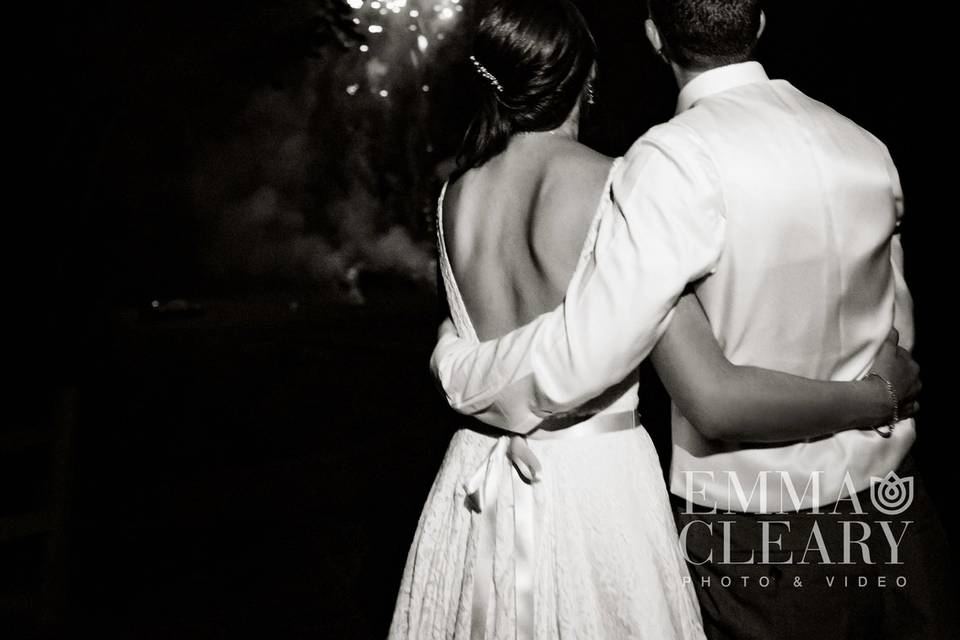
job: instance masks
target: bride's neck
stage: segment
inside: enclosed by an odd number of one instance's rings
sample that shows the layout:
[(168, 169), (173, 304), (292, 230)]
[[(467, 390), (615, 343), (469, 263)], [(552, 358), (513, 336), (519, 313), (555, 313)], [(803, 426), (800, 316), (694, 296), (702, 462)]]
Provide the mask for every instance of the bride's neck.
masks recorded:
[(532, 136), (536, 137), (547, 136), (558, 138), (565, 138), (576, 141), (579, 135), (579, 110), (575, 109), (561, 125), (555, 129), (542, 131), (525, 131), (514, 134), (520, 136)]

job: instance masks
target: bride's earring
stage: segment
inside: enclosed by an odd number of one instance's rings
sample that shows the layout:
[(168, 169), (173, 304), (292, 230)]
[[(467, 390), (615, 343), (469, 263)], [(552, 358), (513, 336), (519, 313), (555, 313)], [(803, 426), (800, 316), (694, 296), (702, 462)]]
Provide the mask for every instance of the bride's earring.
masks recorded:
[(664, 52), (664, 50), (661, 46), (660, 50), (659, 48), (656, 53), (659, 58), (665, 63), (669, 65), (670, 61)]
[(593, 85), (591, 82), (586, 85), (586, 101), (587, 105), (591, 105), (591, 106), (595, 104), (595, 95)]

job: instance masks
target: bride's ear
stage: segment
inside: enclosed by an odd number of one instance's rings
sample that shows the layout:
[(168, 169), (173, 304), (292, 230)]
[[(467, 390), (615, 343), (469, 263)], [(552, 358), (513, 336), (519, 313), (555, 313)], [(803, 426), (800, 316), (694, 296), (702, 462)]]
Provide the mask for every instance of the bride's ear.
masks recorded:
[(660, 54), (663, 47), (661, 37), (658, 29), (652, 19), (648, 18), (644, 22), (646, 36), (648, 40), (653, 47), (654, 51)]
[(766, 23), (766, 18), (765, 13), (761, 9), (760, 20), (760, 25), (756, 37), (757, 40), (759, 40), (763, 33), (765, 29)]

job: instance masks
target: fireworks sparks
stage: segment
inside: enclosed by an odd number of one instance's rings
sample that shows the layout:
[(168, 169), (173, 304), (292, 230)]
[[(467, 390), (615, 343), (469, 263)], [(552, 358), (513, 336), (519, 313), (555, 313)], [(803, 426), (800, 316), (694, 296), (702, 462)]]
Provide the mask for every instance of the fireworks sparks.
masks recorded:
[[(399, 37), (406, 33), (417, 33), (417, 38), (409, 45), (422, 54), (426, 52), (432, 39), (443, 39), (446, 31), (450, 30), (451, 24), (464, 9), (462, 0), (371, 0), (348, 0), (348, 4), (355, 11), (353, 22), (372, 34), (382, 34), (384, 38)], [(370, 52), (369, 48), (360, 50), (365, 53)], [(375, 55), (382, 52), (376, 51)]]
[(366, 73), (366, 82), (349, 84), (346, 93), (351, 96), (372, 95), (384, 99), (388, 98), (393, 90), (405, 84), (411, 84), (416, 87), (422, 84), (421, 73), (409, 74), (410, 69), (422, 69), (429, 56), (434, 42), (444, 40), (448, 32), (452, 31), (464, 9), (463, 0), (348, 0), (348, 5), (354, 10), (353, 23), (374, 37), (359, 47), (360, 53), (368, 55), (367, 68), (371, 63), (377, 67), (386, 69), (381, 73), (374, 74)]

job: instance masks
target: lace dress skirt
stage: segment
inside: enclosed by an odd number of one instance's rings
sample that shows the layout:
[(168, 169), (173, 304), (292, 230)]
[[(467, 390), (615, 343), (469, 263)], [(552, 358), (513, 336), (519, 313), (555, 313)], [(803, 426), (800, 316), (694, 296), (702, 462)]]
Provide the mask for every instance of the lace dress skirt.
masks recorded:
[[(389, 635), (393, 639), (473, 639), (557, 638), (659, 640), (704, 638), (697, 600), (677, 541), (677, 533), (656, 451), (645, 429), (639, 427), (581, 438), (526, 441), (544, 467), (540, 481), (528, 485), (509, 461), (493, 472), (502, 476), (494, 492), (484, 496), (483, 511), (478, 513), (469, 495), (472, 478), (503, 451), (506, 440), (467, 429), (455, 432), (424, 507), (406, 565)], [(531, 543), (523, 550), (525, 520), (530, 519)]]

